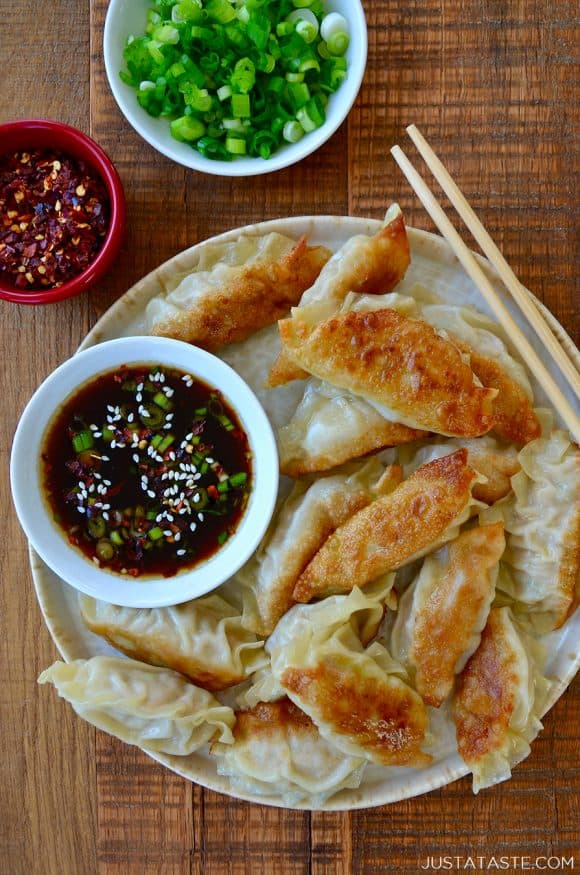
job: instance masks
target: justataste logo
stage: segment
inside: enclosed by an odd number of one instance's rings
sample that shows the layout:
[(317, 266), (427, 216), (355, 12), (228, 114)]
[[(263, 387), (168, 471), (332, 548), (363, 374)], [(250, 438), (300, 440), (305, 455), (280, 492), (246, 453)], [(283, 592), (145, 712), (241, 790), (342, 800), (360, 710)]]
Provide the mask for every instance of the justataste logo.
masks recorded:
[(419, 861), (420, 870), (429, 871), (450, 870), (509, 871), (529, 871), (533, 870), (542, 871), (574, 870), (574, 857), (544, 856), (535, 857), (527, 856), (431, 856)]

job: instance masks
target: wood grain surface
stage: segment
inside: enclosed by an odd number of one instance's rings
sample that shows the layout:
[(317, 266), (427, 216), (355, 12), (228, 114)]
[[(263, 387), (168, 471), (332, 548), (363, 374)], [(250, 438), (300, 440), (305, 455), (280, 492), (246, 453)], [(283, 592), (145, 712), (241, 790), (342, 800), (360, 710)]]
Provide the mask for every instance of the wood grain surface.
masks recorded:
[[(106, 1), (37, 3), (2, 0), (0, 122), (19, 117), (52, 117), (89, 131), (117, 163), (128, 198), (128, 235), (122, 254), (108, 278), (91, 294), (44, 308), (0, 303), (2, 356), (1, 491), (4, 531), (1, 542), (0, 641), (2, 656), (1, 710), (0, 875), (294, 875), (385, 875), (421, 872), (430, 857), (503, 857), (574, 856), (580, 872), (579, 786), (580, 684), (575, 682), (550, 713), (530, 757), (516, 769), (511, 781), (472, 797), (469, 778), (425, 796), (381, 808), (347, 813), (303, 813), (247, 804), (199, 788), (170, 773), (142, 754), (85, 724), (46, 687), (37, 688), (36, 676), (57, 657), (34, 597), (24, 540), (10, 503), (8, 469), (10, 446), (17, 419), (34, 388), (58, 363), (71, 355), (89, 328), (120, 294), (151, 269), (189, 244), (229, 228), (271, 217), (317, 213), (380, 216), (393, 198), (400, 202), (410, 224), (431, 229), (430, 223), (387, 153), (391, 145), (404, 142), (404, 126), (415, 121), (442, 157), (526, 286), (543, 300), (571, 334), (578, 338), (578, 89), (578, 27), (573, 0), (365, 0), (369, 30), (369, 63), (361, 93), (346, 123), (324, 147), (299, 165), (272, 175), (244, 180), (204, 176), (171, 163), (138, 138), (118, 112), (105, 80), (101, 40)], [(517, 858), (504, 871), (520, 871)]]

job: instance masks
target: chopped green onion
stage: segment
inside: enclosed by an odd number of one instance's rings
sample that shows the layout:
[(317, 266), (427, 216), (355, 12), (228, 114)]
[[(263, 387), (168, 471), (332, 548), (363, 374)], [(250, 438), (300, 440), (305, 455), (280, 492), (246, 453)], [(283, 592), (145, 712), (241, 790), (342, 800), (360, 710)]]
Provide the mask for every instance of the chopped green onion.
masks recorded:
[(235, 487), (240, 486), (246, 483), (247, 479), (247, 472), (240, 472), (230, 476), (229, 480), (230, 486)]
[(233, 94), (231, 102), (232, 106), (232, 113), (235, 118), (248, 118), (251, 114), (249, 94)]
[(83, 431), (74, 435), (72, 440), (73, 448), (77, 454), (92, 448), (94, 445), (93, 437), (90, 431)]
[(166, 411), (170, 411), (173, 407), (173, 404), (169, 398), (162, 392), (157, 392), (153, 398), (153, 402)]
[(208, 17), (222, 24), (226, 24), (236, 18), (236, 11), (228, 1), (229, 0), (207, 0), (205, 10)]
[(156, 526), (148, 531), (147, 537), (151, 540), (156, 541), (162, 539), (164, 536), (163, 530), (160, 526)]
[(228, 137), (225, 141), (225, 148), (233, 155), (242, 155), (246, 154), (247, 149), (245, 140), (238, 138), (232, 137)]
[(225, 531), (219, 534), (217, 538), (217, 543), (222, 546), (229, 537), (229, 532)]
[(198, 139), (205, 133), (205, 127), (202, 122), (197, 119), (190, 116), (183, 116), (170, 122), (170, 128), (171, 134), (176, 140), (186, 142), (192, 142)]
[(175, 438), (172, 434), (167, 434), (163, 439), (159, 445), (157, 449), (160, 454), (164, 453), (171, 445), (174, 442)]
[(217, 92), (218, 99), (222, 102), (231, 97), (232, 93), (231, 86), (226, 84), (218, 88)]
[(286, 141), (290, 143), (297, 143), (304, 135), (304, 130), (298, 121), (290, 121), (285, 124), (283, 131), (283, 136)]
[[(324, 123), (325, 97), (338, 89), (346, 77), (345, 53), (349, 40), (347, 19), (338, 13), (326, 14), (321, 0), (153, 0), (143, 35), (128, 38), (124, 50), (125, 69), (120, 75), (123, 81), (135, 89), (138, 103), (153, 117), (167, 117), (173, 138), (194, 148), (206, 159), (228, 161), (245, 154), (266, 159), (289, 142), (297, 142), (298, 128), (287, 123), (300, 121), (303, 131), (310, 131)], [(319, 101), (318, 108), (308, 102), (315, 96)], [(335, 61), (345, 61), (344, 66), (333, 65)]]

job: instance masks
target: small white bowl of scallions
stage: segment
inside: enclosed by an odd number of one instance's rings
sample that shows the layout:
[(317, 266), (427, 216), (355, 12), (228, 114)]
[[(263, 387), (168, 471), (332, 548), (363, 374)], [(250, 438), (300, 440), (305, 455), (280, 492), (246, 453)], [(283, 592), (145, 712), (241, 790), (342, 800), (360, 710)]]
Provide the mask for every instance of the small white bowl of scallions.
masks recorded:
[(222, 176), (251, 176), (275, 171), (298, 162), (324, 144), (344, 121), (356, 98), (364, 75), (367, 53), (367, 30), (361, 0), (158, 0), (110, 0), (104, 32), (104, 58), (109, 83), (118, 106), (133, 128), (155, 149), (180, 164), (199, 171)]

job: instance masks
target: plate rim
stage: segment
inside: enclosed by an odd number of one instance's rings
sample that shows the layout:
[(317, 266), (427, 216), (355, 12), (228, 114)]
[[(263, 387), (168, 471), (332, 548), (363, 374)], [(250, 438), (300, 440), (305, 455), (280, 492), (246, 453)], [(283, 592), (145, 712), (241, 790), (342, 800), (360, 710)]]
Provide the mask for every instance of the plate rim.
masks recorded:
[[(260, 236), (276, 231), (297, 237), (305, 233), (304, 226), (313, 228), (330, 223), (355, 228), (350, 235), (360, 233), (375, 233), (382, 225), (381, 220), (368, 217), (324, 215), (274, 218), (230, 229), (200, 241), (178, 252), (137, 281), (106, 310), (87, 333), (76, 351), (81, 351), (104, 340), (103, 326), (115, 321), (115, 315), (128, 309), (142, 309), (145, 303), (158, 293), (154, 289), (143, 301), (144, 291), (155, 281), (161, 290), (166, 290), (165, 273), (175, 272), (176, 265), (184, 273), (195, 268), (198, 254), (209, 244), (225, 244), (243, 236)], [(380, 789), (380, 785), (370, 788), (365, 795), (364, 788), (342, 791), (317, 808), (301, 803), (290, 805), (279, 798), (238, 791), (229, 786), (229, 779), (216, 773), (215, 782), (206, 780), (203, 775), (194, 777), (179, 766), (179, 757), (156, 753), (140, 748), (145, 754), (180, 776), (205, 788), (240, 800), (268, 806), (295, 810), (344, 811), (375, 807), (419, 796), (448, 785), (470, 773), (470, 769), (455, 752), (436, 764), (439, 770), (438, 775), (416, 787), (410, 782), (403, 791), (397, 789), (394, 796)], [(54, 622), (46, 611), (47, 586), (46, 572), (51, 572), (29, 544), (29, 559), (35, 593), (45, 624), (60, 655), (67, 662), (74, 658), (57, 633)], [(580, 368), (580, 353), (566, 331), (547, 307), (526, 289), (546, 319), (551, 329), (575, 365)], [(444, 238), (432, 232), (407, 226), (410, 242), (423, 240), (436, 247), (438, 261), (455, 266), (459, 262)], [(541, 716), (545, 715), (555, 704), (571, 683), (580, 667), (580, 647), (562, 676), (552, 683)], [(474, 253), (484, 270), (493, 281), (501, 286), (499, 275), (485, 257)]]

